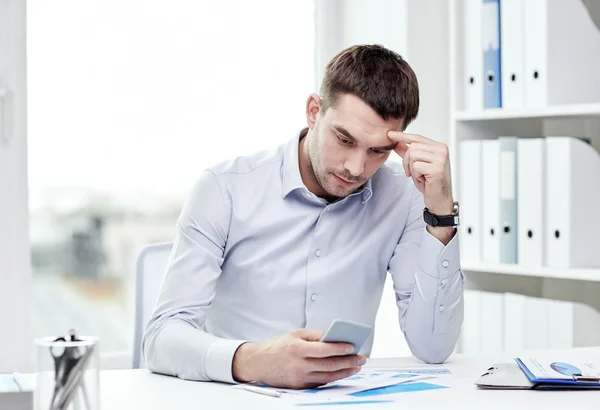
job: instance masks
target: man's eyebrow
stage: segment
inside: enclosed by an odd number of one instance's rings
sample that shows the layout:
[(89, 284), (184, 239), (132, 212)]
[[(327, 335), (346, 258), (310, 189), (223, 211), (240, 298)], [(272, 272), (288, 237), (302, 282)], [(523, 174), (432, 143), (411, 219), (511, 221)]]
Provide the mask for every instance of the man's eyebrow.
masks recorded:
[[(356, 142), (356, 138), (351, 135), (346, 129), (341, 126), (337, 125), (333, 125), (334, 130), (350, 140), (354, 142)], [(398, 142), (395, 142), (391, 144), (386, 146), (378, 147), (372, 147), (372, 148), (380, 150), (392, 150), (396, 147), (397, 143)]]

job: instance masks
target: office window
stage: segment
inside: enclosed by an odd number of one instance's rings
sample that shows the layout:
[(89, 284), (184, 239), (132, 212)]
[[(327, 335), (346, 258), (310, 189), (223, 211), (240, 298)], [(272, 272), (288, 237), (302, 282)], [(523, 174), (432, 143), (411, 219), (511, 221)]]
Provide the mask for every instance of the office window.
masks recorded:
[(100, 337), (103, 353), (131, 351), (133, 327), (134, 260), (142, 244), (173, 240), (175, 221), (189, 189), (203, 168), (228, 158), (285, 143), (305, 124), (304, 108), (307, 96), (314, 91), (314, 3), (306, 0), (238, 0), (218, 1), (194, 0), (170, 2), (151, 0), (29, 0), (27, 5), (29, 177), (31, 247), (33, 283), (32, 327), (34, 336), (63, 335), (69, 328)]

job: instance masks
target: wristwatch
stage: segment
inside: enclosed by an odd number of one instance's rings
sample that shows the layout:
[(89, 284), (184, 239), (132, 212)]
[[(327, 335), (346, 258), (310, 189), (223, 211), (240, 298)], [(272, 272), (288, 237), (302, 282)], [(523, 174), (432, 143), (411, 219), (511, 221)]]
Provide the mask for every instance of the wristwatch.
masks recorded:
[(423, 214), (424, 221), (429, 225), (436, 227), (455, 227), (459, 226), (459, 206), (458, 202), (454, 202), (454, 209), (452, 215), (445, 215), (441, 216), (430, 213), (426, 206), (424, 209)]

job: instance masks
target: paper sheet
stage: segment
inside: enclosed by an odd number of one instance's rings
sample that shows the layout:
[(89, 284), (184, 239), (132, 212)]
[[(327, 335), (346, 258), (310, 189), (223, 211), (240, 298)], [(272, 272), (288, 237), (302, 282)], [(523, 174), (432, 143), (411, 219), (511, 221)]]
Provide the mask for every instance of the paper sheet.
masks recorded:
[[(422, 375), (386, 370), (367, 369), (353, 376), (330, 383), (315, 389), (306, 389), (302, 390), (275, 388), (263, 385), (257, 385), (271, 391), (275, 391), (281, 394), (280, 398), (298, 405), (308, 405), (320, 403), (357, 404), (357, 401), (382, 402), (389, 402), (389, 398), (367, 397), (382, 394), (388, 395), (395, 392), (424, 390), (438, 386), (426, 383), (414, 383), (434, 377), (430, 375)], [(233, 386), (239, 389), (243, 389), (245, 385)], [(398, 386), (413, 385), (404, 389)]]

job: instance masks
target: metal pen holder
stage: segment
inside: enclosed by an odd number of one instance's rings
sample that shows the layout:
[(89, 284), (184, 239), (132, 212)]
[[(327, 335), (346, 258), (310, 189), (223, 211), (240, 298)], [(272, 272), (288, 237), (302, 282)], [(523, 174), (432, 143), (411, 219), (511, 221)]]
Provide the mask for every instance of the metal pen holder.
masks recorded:
[(67, 337), (52, 337), (35, 340), (37, 352), (37, 383), (34, 396), (34, 410), (99, 410), (99, 366), (98, 339), (91, 337), (78, 337), (72, 330)]

